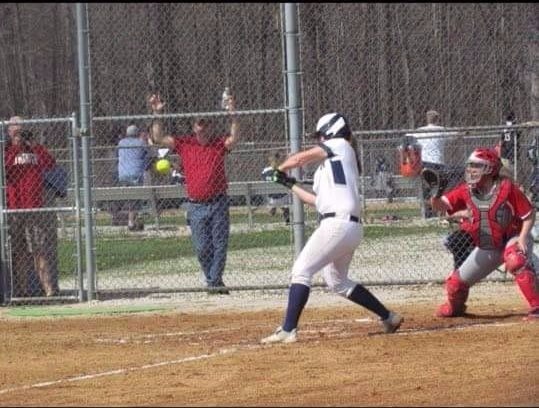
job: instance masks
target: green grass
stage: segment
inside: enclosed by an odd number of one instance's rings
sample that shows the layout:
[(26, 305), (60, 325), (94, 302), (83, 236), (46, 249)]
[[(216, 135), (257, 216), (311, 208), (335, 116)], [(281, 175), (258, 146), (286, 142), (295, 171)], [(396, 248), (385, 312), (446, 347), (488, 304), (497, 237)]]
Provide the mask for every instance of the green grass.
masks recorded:
[[(419, 207), (415, 205), (389, 204), (384, 204), (367, 208), (364, 213), (364, 217), (368, 218), (372, 217), (376, 219), (388, 214), (395, 215), (403, 219), (418, 217), (420, 213)], [(252, 222), (255, 224), (266, 224), (278, 222), (282, 220), (281, 212), (279, 208), (275, 216), (269, 215), (267, 206), (263, 205), (257, 207), (253, 207), (252, 216)], [(165, 210), (160, 214), (159, 219), (160, 224), (165, 225), (186, 225), (185, 211), (180, 209), (174, 210)], [(243, 224), (248, 222), (249, 218), (246, 207), (231, 207), (230, 214), (230, 220), (231, 224)], [(110, 212), (103, 211), (94, 216), (94, 222), (96, 226), (110, 226), (112, 219)], [(306, 207), (305, 212), (306, 217), (313, 219), (316, 217), (313, 209)], [(145, 213), (144, 217), (147, 223), (154, 223), (154, 218), (152, 214)], [(74, 218), (65, 216), (66, 226), (70, 226), (74, 225)]]
[[(95, 241), (96, 253), (96, 268), (101, 271), (129, 265), (152, 261), (163, 261), (184, 258), (194, 256), (190, 236), (183, 236), (164, 238), (159, 237), (126, 239), (125, 236), (100, 238)], [(291, 245), (291, 230), (284, 228), (268, 231), (262, 231), (230, 234), (229, 251), (238, 251), (255, 248), (267, 248)], [(402, 226), (392, 225), (366, 225), (364, 229), (365, 239), (372, 240), (384, 239), (389, 236), (394, 237), (402, 236), (408, 239), (415, 235), (421, 235), (431, 233), (437, 233), (442, 234), (448, 231), (447, 227), (435, 225), (422, 226), (406, 225)], [(73, 271), (75, 263), (74, 253), (76, 249), (75, 242), (71, 240), (59, 240), (59, 265), (63, 275), (67, 275), (67, 271)], [(309, 225), (305, 229), (307, 239), (313, 231), (313, 226)]]
[(135, 313), (155, 312), (157, 311), (162, 312), (171, 309), (170, 307), (160, 306), (125, 306), (103, 307), (96, 307), (92, 308), (84, 307), (74, 308), (58, 307), (29, 306), (25, 307), (15, 307), (8, 310), (7, 315), (13, 317), (54, 317), (77, 316), (104, 315)]

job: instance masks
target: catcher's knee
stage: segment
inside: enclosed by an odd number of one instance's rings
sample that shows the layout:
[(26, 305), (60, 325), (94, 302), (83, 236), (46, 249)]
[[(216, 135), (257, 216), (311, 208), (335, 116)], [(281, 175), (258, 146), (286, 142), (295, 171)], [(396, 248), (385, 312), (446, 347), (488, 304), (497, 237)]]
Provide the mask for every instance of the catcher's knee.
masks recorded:
[(520, 272), (529, 267), (529, 261), (528, 257), (519, 247), (517, 243), (515, 243), (505, 248), (503, 255), (503, 258), (505, 265), (506, 270), (512, 274), (512, 275), (517, 276)]

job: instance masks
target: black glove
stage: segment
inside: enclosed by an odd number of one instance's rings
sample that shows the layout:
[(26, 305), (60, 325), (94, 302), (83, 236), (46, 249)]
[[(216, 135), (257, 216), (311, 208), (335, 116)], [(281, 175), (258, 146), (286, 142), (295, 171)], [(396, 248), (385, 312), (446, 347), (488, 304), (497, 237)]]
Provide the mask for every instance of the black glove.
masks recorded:
[(448, 184), (448, 179), (442, 172), (432, 169), (428, 168), (424, 168), (421, 172), (421, 177), (422, 181), (430, 190), (430, 196), (440, 198)]
[(262, 172), (262, 180), (270, 182), (275, 182), (281, 184), (290, 189), (293, 185), (297, 183), (297, 180), (293, 177), (289, 176), (284, 172), (272, 167), (265, 167)]

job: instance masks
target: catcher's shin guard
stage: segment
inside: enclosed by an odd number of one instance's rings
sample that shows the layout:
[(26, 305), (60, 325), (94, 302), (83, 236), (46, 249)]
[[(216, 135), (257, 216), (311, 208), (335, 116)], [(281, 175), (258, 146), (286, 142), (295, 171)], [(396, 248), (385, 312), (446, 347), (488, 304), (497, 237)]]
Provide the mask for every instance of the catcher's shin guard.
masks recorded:
[(530, 269), (525, 269), (516, 275), (515, 280), (522, 294), (528, 303), (531, 310), (539, 309), (539, 294), (537, 290), (537, 282), (536, 275)]
[(458, 269), (455, 270), (447, 277), (445, 286), (447, 294), (447, 302), (439, 306), (436, 312), (436, 316), (441, 317), (454, 317), (463, 315), (466, 309), (465, 301), (467, 301), (469, 293), (469, 285), (460, 279)]

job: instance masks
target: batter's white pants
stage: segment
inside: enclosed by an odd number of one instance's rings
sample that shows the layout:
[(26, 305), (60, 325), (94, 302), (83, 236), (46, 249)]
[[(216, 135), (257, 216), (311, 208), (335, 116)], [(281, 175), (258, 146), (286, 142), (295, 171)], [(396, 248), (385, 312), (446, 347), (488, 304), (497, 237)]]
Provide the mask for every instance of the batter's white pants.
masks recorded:
[(323, 219), (318, 227), (311, 236), (295, 262), (292, 270), (291, 283), (311, 286), (313, 277), (318, 271), (322, 270), (323, 279), (331, 290), (346, 297), (352, 292), (357, 283), (348, 278), (349, 267), (355, 250), (363, 239), (363, 224), (333, 217)]

